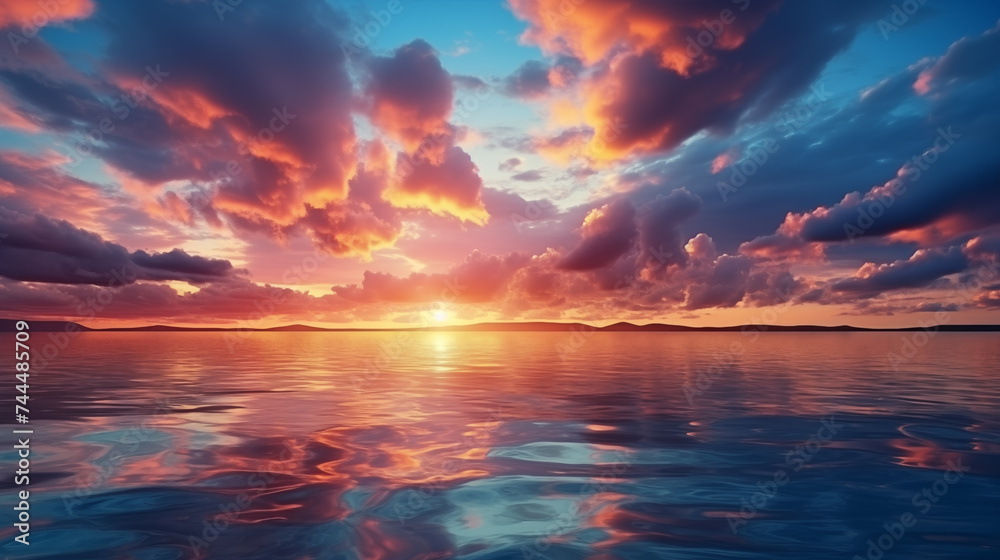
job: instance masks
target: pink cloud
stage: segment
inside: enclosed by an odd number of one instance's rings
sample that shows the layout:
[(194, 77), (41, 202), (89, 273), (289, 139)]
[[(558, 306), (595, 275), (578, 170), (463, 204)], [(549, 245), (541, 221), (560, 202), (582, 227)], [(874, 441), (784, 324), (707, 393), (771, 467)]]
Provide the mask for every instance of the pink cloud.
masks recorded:
[(25, 27), (32, 29), (52, 23), (57, 23), (89, 17), (94, 11), (95, 6), (91, 0), (58, 0), (57, 2), (45, 3), (34, 0), (5, 0), (0, 6), (0, 29)]

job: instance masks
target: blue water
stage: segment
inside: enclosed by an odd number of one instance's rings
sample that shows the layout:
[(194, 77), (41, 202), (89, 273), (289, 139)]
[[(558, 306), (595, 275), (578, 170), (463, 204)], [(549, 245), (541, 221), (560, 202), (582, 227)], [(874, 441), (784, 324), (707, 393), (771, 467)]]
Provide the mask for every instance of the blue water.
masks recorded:
[(13, 449), (3, 446), (1, 552), (9, 558), (113, 560), (232, 559), (553, 559), (1000, 558), (1000, 336), (993, 334), (836, 333), (595, 333), (259, 333), (235, 338), (223, 333), (85, 333), (77, 336), (45, 364), (37, 360), (31, 385), (30, 546), (14, 542)]

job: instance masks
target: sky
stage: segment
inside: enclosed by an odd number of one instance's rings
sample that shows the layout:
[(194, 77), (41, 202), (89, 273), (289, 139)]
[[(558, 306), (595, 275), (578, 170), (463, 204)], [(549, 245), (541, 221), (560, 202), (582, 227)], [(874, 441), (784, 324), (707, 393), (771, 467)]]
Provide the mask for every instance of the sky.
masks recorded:
[(992, 1), (786, 0), (380, 0), (341, 2), (318, 0), (6, 0), (0, 8), (0, 307), (5, 317), (72, 320), (97, 327), (157, 324), (262, 327), (296, 323), (333, 327), (411, 327), (497, 321), (660, 322), (698, 326), (756, 323), (886, 327), (997, 322), (1000, 305), (1000, 4)]

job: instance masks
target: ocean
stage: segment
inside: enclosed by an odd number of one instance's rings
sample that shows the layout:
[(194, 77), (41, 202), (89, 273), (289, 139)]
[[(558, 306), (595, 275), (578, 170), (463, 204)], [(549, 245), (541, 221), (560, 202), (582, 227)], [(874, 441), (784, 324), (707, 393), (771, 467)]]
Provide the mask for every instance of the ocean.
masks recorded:
[[(10, 558), (75, 560), (274, 559), (707, 559), (1000, 559), (1000, 333), (868, 333), (264, 332), (234, 336), (230, 333), (101, 332), (79, 334), (30, 376), (30, 484), (21, 487), (5, 472), (0, 493), (2, 554)], [(30, 488), (30, 546), (15, 542), (19, 489)], [(11, 396), (3, 430), (13, 442), (14, 376), (11, 371), (2, 393)], [(6, 444), (0, 454), (4, 465), (16, 465), (18, 449)], [(3, 333), (5, 347), (14, 348), (13, 334)]]

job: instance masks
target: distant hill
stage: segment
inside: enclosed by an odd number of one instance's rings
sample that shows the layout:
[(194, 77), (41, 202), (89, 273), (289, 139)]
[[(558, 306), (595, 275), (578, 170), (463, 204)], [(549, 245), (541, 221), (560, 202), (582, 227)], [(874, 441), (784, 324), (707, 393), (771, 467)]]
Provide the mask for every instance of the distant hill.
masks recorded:
[[(261, 332), (349, 332), (412, 331), (451, 332), (613, 332), (737, 332), (749, 330), (775, 332), (851, 332), (920, 331), (924, 327), (888, 328), (863, 328), (846, 325), (834, 326), (800, 325), (790, 326), (753, 324), (719, 327), (695, 327), (655, 323), (640, 325), (621, 321), (601, 328), (581, 323), (535, 322), (500, 322), (453, 326), (444, 326), (417, 328), (326, 328), (297, 324), (261, 329), (252, 329), (220, 327), (183, 327), (164, 325), (94, 329), (73, 322), (57, 321), (29, 321), (31, 332), (57, 332), (69, 330), (96, 332), (234, 332), (247, 330)], [(937, 330), (944, 332), (1000, 332), (1000, 325), (938, 325)], [(15, 332), (16, 319), (0, 319), (0, 332)]]
[(29, 324), (29, 332), (67, 332), (67, 324), (69, 327), (68, 331), (89, 331), (94, 330), (77, 323), (62, 321), (40, 321), (21, 319), (0, 319), (0, 332), (17, 332), (16, 325), (17, 321), (26, 320)]

